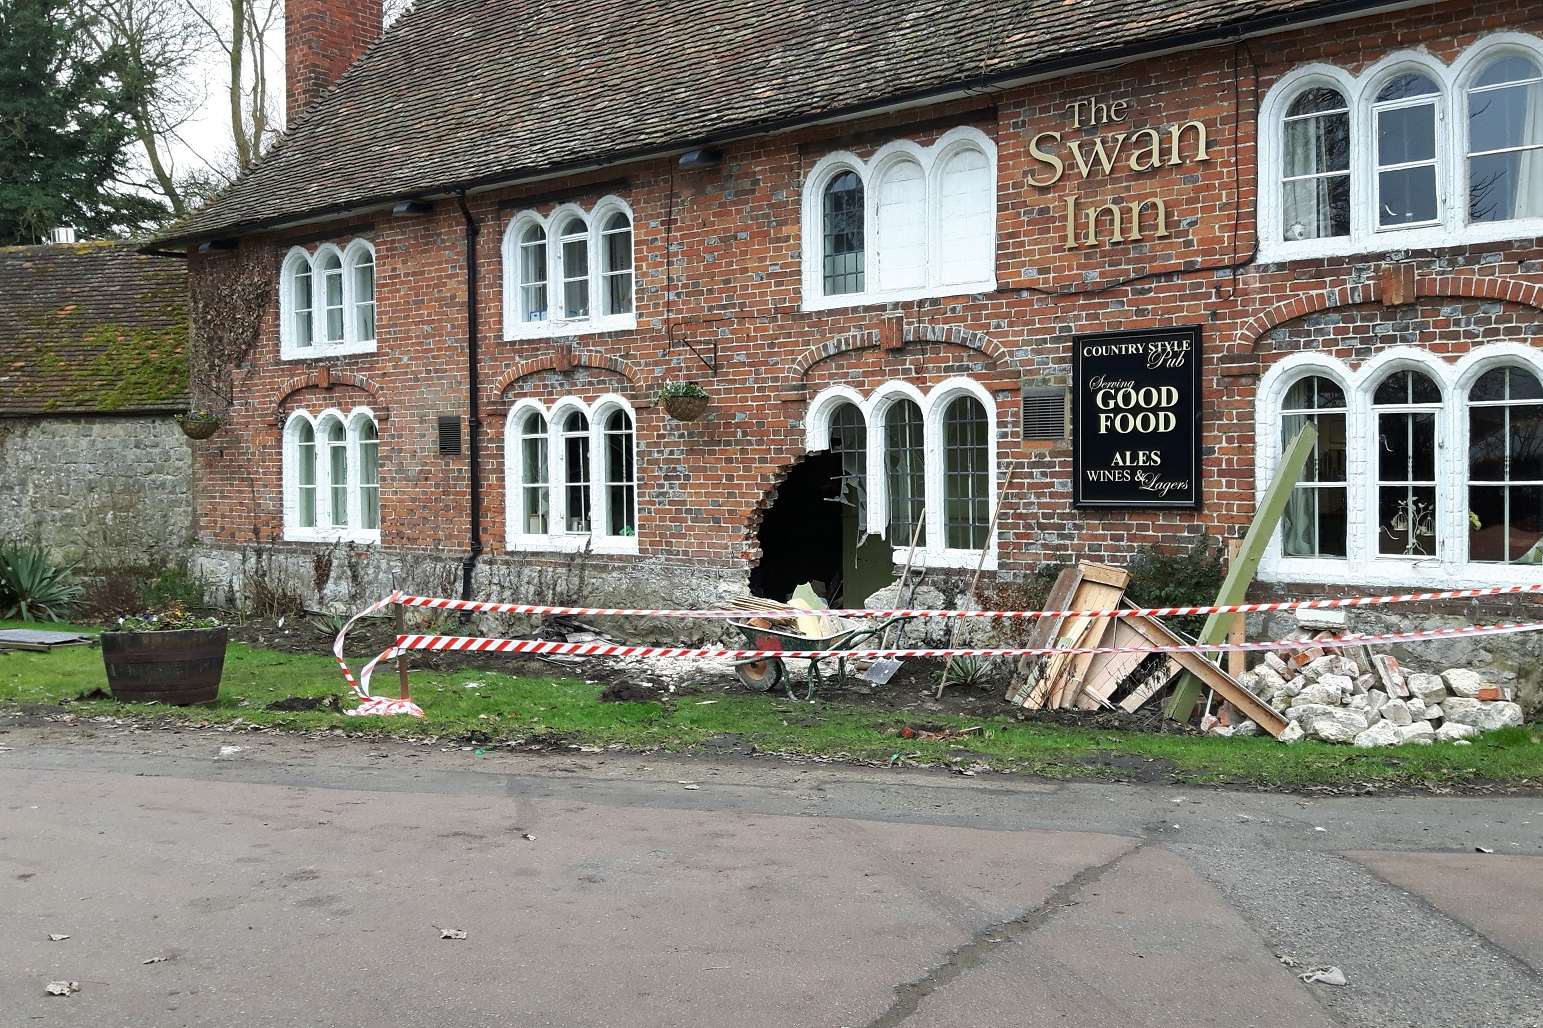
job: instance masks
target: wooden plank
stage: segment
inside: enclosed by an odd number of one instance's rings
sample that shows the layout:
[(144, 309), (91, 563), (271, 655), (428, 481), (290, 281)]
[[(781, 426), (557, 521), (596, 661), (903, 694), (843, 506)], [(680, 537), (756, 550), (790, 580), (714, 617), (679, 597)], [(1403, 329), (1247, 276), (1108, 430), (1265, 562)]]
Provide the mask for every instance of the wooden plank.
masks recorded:
[[(1007, 702), (1022, 706), (1026, 705), (1045, 663), (1045, 657), (1025, 656), (1020, 662), (1006, 697)], [(1082, 579), (1082, 569), (1075, 565), (1062, 569), (1046, 600), (1045, 610), (1069, 610), (1071, 602)], [(1026, 646), (1030, 648), (1047, 648), (1063, 626), (1063, 620), (1044, 618), (1036, 621), (1032, 627)]]
[[(1120, 606), (1129, 583), (1129, 573), (1123, 569), (1096, 565), (1098, 571), (1093, 573), (1093, 568), (1084, 569), (1084, 582), (1077, 592), (1075, 609), (1092, 611), (1116, 609)], [(1067, 671), (1067, 683), (1055, 705), (1064, 708), (1075, 707), (1080, 698), (1089, 668), (1096, 654), (1079, 654), (1073, 658)], [(1077, 643), (1079, 648), (1098, 647), (1109, 632), (1111, 618), (1084, 619), (1088, 626)], [(1102, 582), (1094, 578), (1095, 573), (1103, 577)]]
[[(1143, 653), (1095, 654), (1084, 675), (1082, 693), (1077, 702), (1077, 708), (1085, 710), (1095, 710), (1110, 706), (1108, 699), (1120, 685), (1147, 657)], [(1111, 647), (1135, 646), (1141, 642), (1141, 635), (1121, 621), (1115, 621), (1111, 631), (1104, 635)]]
[[(1082, 654), (1066, 653), (1053, 656), (1051, 668), (1041, 680), (1048, 692), (1044, 705), (1051, 710), (1061, 708), (1072, 684), (1072, 672)], [(1102, 633), (1102, 626), (1098, 619), (1069, 619), (1065, 632), (1058, 641), (1058, 645), (1062, 645), (1068, 650), (1084, 648), (1094, 645), (1091, 640)]]
[[(1240, 548), (1238, 559), (1232, 562), (1215, 602), (1219, 606), (1244, 602), (1248, 587), (1254, 579), (1259, 564), (1280, 522), (1292, 493), (1298, 483), (1318, 438), (1314, 425), (1308, 422), (1286, 449), (1272, 481), (1262, 498)], [(1186, 722), (1191, 718), (1203, 684), (1198, 676), (1186, 675), (1178, 684), (1166, 710), (1167, 717)], [(1229, 616), (1212, 615), (1207, 619), (1198, 640), (1202, 645), (1220, 643), (1226, 636)]]
[[(1273, 737), (1278, 738), (1288, 723), (1282, 715), (1246, 689), (1219, 667), (1198, 653), (1175, 653), (1171, 656), (1184, 670), (1229, 702)], [(1153, 645), (1182, 645), (1182, 639), (1155, 619), (1134, 617), (1127, 620)]]
[(1183, 673), (1183, 668), (1170, 656), (1167, 665), (1166, 673), (1154, 676), (1148, 683), (1134, 691), (1121, 702), (1121, 708), (1133, 714), (1177, 675)]
[[(1235, 678), (1246, 672), (1246, 652), (1241, 650), (1230, 650), (1227, 655), (1227, 672)], [(1238, 614), (1233, 616), (1228, 639), (1232, 644), (1241, 644), (1246, 641), (1246, 615)], [(1228, 541), (1229, 565), (1237, 560), (1241, 551), (1241, 541), (1235, 538)]]

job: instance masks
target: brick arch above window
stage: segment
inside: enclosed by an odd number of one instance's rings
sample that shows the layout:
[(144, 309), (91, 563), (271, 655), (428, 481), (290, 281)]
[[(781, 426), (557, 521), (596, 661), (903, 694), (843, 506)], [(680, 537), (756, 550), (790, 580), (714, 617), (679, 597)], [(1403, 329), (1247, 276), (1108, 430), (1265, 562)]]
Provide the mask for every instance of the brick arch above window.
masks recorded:
[(548, 352), (519, 363), (502, 374), (494, 385), (494, 395), (501, 397), (518, 381), (543, 372), (554, 371), (562, 373), (579, 368), (588, 368), (612, 372), (626, 379), (628, 383), (636, 383), (639, 379), (639, 372), (631, 362), (616, 356), (595, 351), (560, 347), (556, 352)]
[(377, 422), (386, 422), (390, 416), (390, 407), (383, 402), (383, 391), (378, 384), (363, 376), (351, 373), (333, 373), (330, 369), (320, 368), (289, 380), (278, 390), (278, 397), (273, 408), (273, 419), (282, 425), (288, 416), (287, 406), (294, 395), (306, 389), (316, 389), (324, 393), (341, 388), (360, 389), (369, 396), (368, 405)]
[[(886, 331), (874, 329), (848, 333), (808, 347), (789, 365), (787, 386), (797, 389), (813, 367), (824, 361), (843, 354), (869, 349), (887, 348), (885, 338)], [(987, 334), (954, 326), (943, 326), (927, 324), (910, 324), (904, 326), (899, 335), (900, 346), (909, 343), (930, 343), (961, 346), (979, 352), (995, 364), (1006, 364), (1010, 356), (1003, 346)]]
[(1235, 338), (1238, 347), (1249, 352), (1257, 352), (1260, 340), (1271, 330), (1310, 315), (1343, 307), (1380, 303), (1395, 306), (1426, 299), (1463, 299), (1508, 302), (1543, 311), (1543, 286), (1525, 281), (1488, 276), (1390, 276), (1373, 281), (1300, 294), (1252, 317), (1242, 327)]

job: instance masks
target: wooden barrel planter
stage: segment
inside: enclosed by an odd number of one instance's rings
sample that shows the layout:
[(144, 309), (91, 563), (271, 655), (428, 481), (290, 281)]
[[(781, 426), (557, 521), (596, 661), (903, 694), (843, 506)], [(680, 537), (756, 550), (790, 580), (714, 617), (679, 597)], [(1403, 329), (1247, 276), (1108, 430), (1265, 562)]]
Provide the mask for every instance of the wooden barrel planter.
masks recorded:
[(174, 705), (212, 704), (217, 698), (228, 641), (228, 630), (224, 628), (143, 632), (106, 632), (100, 638), (109, 687), (114, 698), (122, 702), (156, 702)]

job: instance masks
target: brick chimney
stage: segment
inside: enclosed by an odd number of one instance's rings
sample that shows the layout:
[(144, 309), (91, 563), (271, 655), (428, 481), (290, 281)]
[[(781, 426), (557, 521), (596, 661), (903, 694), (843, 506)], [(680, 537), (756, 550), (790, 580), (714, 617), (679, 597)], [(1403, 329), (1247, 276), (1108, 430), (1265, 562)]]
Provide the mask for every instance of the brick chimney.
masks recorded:
[(383, 21), (383, 0), (286, 0), (285, 25), (286, 61), (286, 113), (290, 123), (339, 79), (381, 33)]

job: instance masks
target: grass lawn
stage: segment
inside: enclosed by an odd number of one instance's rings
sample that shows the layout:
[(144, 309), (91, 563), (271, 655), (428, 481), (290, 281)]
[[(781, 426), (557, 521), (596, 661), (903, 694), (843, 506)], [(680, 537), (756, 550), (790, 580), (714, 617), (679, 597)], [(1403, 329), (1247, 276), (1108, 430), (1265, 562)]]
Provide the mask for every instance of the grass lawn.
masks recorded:
[[(1464, 747), (1448, 744), (1369, 751), (1310, 742), (1285, 746), (1266, 738), (1226, 739), (1127, 733), (1020, 722), (1011, 716), (969, 721), (945, 715), (927, 715), (931, 725), (984, 725), (984, 734), (951, 741), (900, 739), (905, 713), (833, 702), (797, 703), (769, 695), (708, 693), (684, 696), (670, 703), (599, 703), (600, 687), (572, 679), (518, 677), (481, 670), (412, 673), (413, 693), (428, 718), (350, 718), (325, 710), (285, 713), (267, 710), (268, 704), (290, 697), (343, 695), (344, 687), (334, 662), (319, 647), (316, 655), (299, 655), (231, 644), (218, 705), (202, 708), (138, 707), (76, 697), (107, 687), (100, 652), (92, 647), (0, 655), (0, 708), (67, 701), (78, 716), (162, 717), (217, 723), (235, 720), (301, 731), (339, 728), (371, 735), (467, 737), (494, 743), (548, 737), (579, 745), (691, 751), (723, 736), (760, 751), (865, 760), (967, 765), (979, 762), (998, 770), (1058, 777), (1092, 777), (1284, 786), (1325, 785), (1447, 786), (1496, 782), (1543, 787), (1543, 725), (1491, 733)], [(377, 680), (378, 692), (393, 694), (396, 676), (386, 668)], [(0, 627), (60, 628), (0, 622)]]

